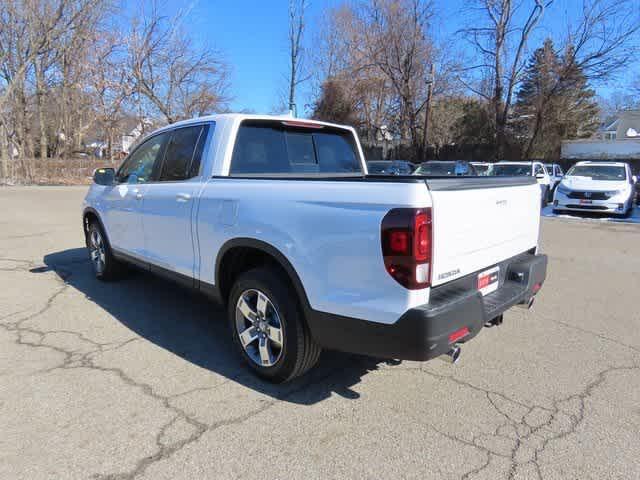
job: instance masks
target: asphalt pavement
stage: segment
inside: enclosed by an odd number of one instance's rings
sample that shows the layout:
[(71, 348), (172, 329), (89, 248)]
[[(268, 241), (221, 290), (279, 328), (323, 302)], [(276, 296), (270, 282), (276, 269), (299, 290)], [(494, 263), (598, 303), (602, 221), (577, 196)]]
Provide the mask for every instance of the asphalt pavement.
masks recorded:
[(548, 278), (532, 310), (511, 309), (500, 327), (488, 328), (463, 348), (460, 362), (391, 362), (325, 351), (316, 370), (291, 384), (275, 386), (256, 380), (241, 363), (233, 350), (220, 308), (166, 281), (138, 272), (115, 284), (95, 281), (82, 241), (80, 207), (86, 187), (0, 187), (0, 479), (334, 479), (638, 479), (640, 473), (640, 225), (542, 218), (541, 250), (550, 256)]

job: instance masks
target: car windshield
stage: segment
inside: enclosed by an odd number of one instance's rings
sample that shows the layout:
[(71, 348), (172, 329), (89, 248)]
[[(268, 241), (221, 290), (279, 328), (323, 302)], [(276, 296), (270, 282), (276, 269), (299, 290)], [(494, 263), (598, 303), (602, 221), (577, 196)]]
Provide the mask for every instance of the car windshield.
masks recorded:
[(496, 176), (530, 176), (532, 173), (531, 165), (526, 164), (522, 165), (512, 164), (494, 164), (493, 167), (492, 174)]
[(567, 172), (567, 176), (572, 176), (587, 177), (593, 180), (616, 181), (621, 181), (626, 180), (626, 172), (624, 166), (604, 165), (576, 165)]
[(486, 176), (484, 175), (489, 175), (491, 165), (473, 165), (473, 166), (478, 173), (480, 175)]
[(467, 163), (450, 161), (452, 162), (426, 162), (422, 164), (415, 170), (414, 175), (435, 176), (472, 176), (476, 175), (474, 168)]

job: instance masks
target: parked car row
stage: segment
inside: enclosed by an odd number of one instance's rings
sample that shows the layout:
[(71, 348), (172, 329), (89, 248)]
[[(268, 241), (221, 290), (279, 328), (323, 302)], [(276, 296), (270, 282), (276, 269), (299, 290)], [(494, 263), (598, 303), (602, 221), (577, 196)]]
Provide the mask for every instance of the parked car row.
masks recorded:
[(368, 174), (399, 175), (409, 175), (413, 173), (417, 166), (409, 161), (393, 160), (381, 161), (367, 161)]
[(368, 162), (369, 174), (417, 175), (429, 177), (466, 176), (533, 177), (539, 185), (541, 207), (544, 208), (549, 202), (553, 202), (554, 211), (593, 211), (628, 216), (632, 209), (634, 200), (640, 204), (640, 187), (628, 164), (621, 162), (597, 161), (580, 162), (573, 166), (565, 175), (560, 165), (552, 163), (543, 163), (539, 161), (502, 161), (497, 163), (457, 161), (445, 161), (431, 160), (417, 166), (409, 162), (395, 160)]

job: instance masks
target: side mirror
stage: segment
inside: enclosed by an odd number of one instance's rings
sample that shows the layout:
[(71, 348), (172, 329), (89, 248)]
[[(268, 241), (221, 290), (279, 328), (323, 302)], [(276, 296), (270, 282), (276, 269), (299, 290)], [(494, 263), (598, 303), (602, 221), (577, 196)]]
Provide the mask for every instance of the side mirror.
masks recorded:
[(105, 186), (109, 186), (115, 184), (115, 170), (112, 168), (99, 168), (94, 171), (93, 178), (94, 183)]

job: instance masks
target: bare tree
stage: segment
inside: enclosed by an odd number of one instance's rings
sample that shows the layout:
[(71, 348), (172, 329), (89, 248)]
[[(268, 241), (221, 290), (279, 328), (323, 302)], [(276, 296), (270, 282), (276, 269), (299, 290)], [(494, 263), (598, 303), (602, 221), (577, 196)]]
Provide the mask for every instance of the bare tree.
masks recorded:
[(433, 62), (433, 44), (427, 36), (428, 24), (432, 15), (431, 4), (420, 0), (379, 0), (371, 3), (364, 11), (366, 22), (363, 30), (365, 41), (366, 56), (385, 76), (394, 92), (398, 102), (398, 117), (400, 130), (402, 137), (408, 139), (412, 146), (420, 145), (421, 140), (418, 133), (419, 125), (419, 113), (427, 102), (425, 87), (428, 64)]
[(583, 0), (581, 15), (575, 27), (569, 27), (559, 52), (551, 52), (561, 57), (562, 62), (554, 71), (546, 90), (540, 93), (532, 126), (529, 133), (524, 154), (529, 157), (544, 125), (547, 110), (551, 110), (555, 99), (560, 96), (564, 98), (573, 98), (575, 103), (559, 109), (566, 122), (566, 117), (582, 118), (577, 114), (586, 107), (590, 113), (583, 119), (585, 131), (591, 134), (595, 128), (592, 110), (592, 91), (588, 101), (577, 102), (574, 97), (579, 96), (582, 89), (586, 91), (588, 82), (599, 82), (613, 77), (634, 58), (636, 51), (636, 38), (640, 28), (640, 13), (633, 13), (632, 6), (636, 4), (630, 0)]
[(297, 115), (295, 99), (297, 86), (307, 80), (308, 76), (301, 76), (303, 68), (304, 56), (304, 51), (302, 41), (305, 29), (305, 13), (308, 6), (307, 0), (289, 0), (289, 7), (288, 11), (289, 19), (289, 30), (288, 34), (289, 52), (289, 79), (288, 108), (293, 115)]
[(366, 143), (374, 143), (384, 132), (388, 132), (405, 146), (410, 146), (413, 153), (418, 156), (423, 137), (424, 121), (428, 91), (427, 75), (431, 65), (438, 60), (438, 52), (430, 35), (429, 25), (432, 15), (432, 7), (429, 2), (420, 0), (372, 0), (365, 2), (343, 5), (327, 14), (323, 30), (323, 34), (317, 43), (318, 58), (314, 62), (321, 73), (316, 80), (317, 85), (326, 85), (326, 81), (340, 84), (340, 90), (352, 101), (354, 112), (359, 120), (359, 127)]
[(126, 54), (126, 47), (123, 42), (120, 31), (109, 29), (103, 29), (96, 32), (88, 65), (89, 73), (87, 80), (88, 87), (95, 97), (96, 118), (103, 128), (107, 145), (106, 152), (113, 159), (116, 130), (124, 115), (127, 103), (133, 94), (134, 86), (130, 73), (127, 69)]
[(140, 15), (141, 21), (136, 20), (131, 30), (131, 35), (128, 45), (129, 68), (135, 85), (134, 91), (139, 105), (145, 103), (150, 107), (148, 113), (158, 112), (169, 123), (180, 119), (223, 109), (229, 99), (226, 94), (228, 86), (228, 66), (216, 51), (208, 47), (197, 48), (180, 27), (182, 20), (181, 15), (171, 19), (161, 15), (157, 4), (153, 3), (150, 10)]
[[(468, 67), (471, 71), (479, 69), (488, 71), (493, 85), (489, 92), (473, 89), (478, 94), (490, 100), (495, 120), (495, 133), (496, 155), (498, 159), (502, 157), (505, 147), (507, 122), (513, 99), (514, 92), (525, 64), (528, 41), (532, 33), (538, 25), (547, 7), (551, 5), (554, 0), (526, 0), (520, 3), (513, 0), (477, 0), (479, 11), (485, 16), (482, 25), (466, 28), (464, 32), (483, 60)], [(479, 21), (474, 17), (474, 24)]]
[(636, 0), (583, 0), (580, 18), (576, 26), (568, 25), (566, 37), (562, 39), (562, 49), (570, 49), (571, 60), (583, 71), (588, 79), (592, 81), (608, 80), (635, 60), (639, 51), (640, 43), (640, 11)]
[[(86, 21), (88, 15), (96, 11), (103, 0), (8, 0), (0, 4), (0, 111), (9, 114), (0, 116), (0, 130), (5, 138), (0, 143), (6, 146), (2, 148), (2, 173), (5, 177), (8, 173), (8, 157), (16, 152), (23, 165), (26, 176), (30, 175), (29, 166), (25, 160), (36, 152), (33, 134), (33, 123), (38, 126), (38, 143), (41, 157), (45, 158), (48, 148), (44, 116), (45, 92), (52, 87), (46, 81), (58, 53), (60, 45), (83, 28), (90, 28)], [(32, 117), (34, 108), (37, 112), (37, 120)], [(35, 93), (30, 86), (35, 84)]]

